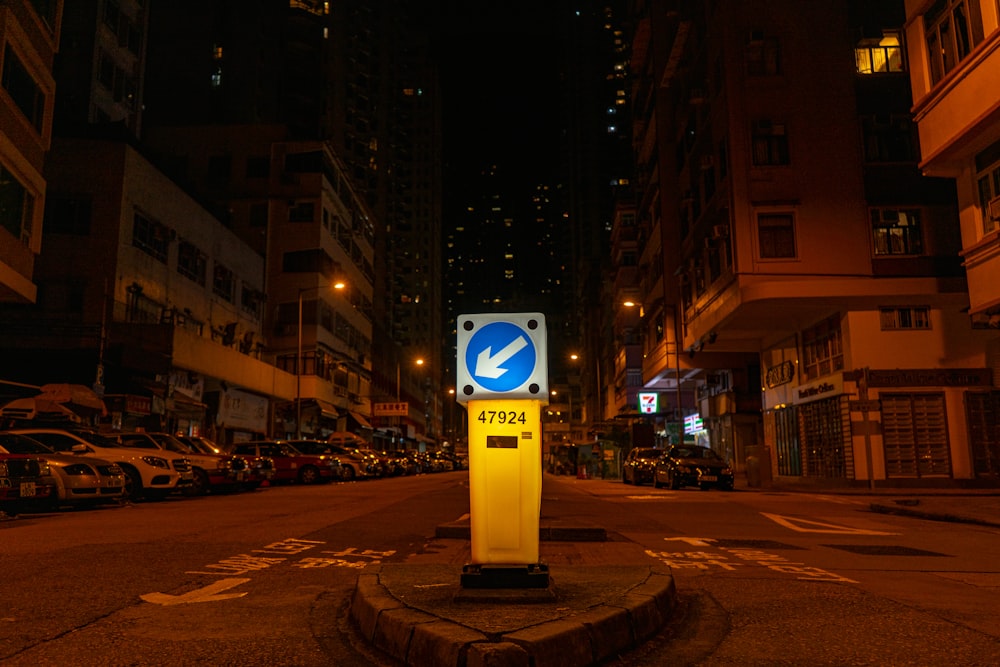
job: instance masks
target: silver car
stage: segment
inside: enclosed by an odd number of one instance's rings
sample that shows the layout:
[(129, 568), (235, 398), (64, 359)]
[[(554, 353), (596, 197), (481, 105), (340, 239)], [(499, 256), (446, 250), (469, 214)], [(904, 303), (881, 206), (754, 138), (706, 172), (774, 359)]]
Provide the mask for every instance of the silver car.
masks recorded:
[(9, 432), (0, 432), (0, 452), (31, 455), (48, 462), (50, 471), (49, 480), (57, 492), (51, 497), (51, 505), (56, 506), (66, 505), (75, 506), (117, 501), (123, 498), (126, 478), (123, 469), (116, 463), (97, 458), (56, 452), (42, 443), (28, 436)]

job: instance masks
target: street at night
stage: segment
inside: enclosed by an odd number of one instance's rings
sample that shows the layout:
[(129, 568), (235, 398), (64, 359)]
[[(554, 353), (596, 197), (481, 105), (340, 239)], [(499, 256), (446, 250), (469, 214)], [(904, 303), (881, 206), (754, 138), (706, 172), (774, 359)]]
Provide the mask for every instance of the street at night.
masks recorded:
[[(398, 665), (358, 635), (347, 610), (359, 574), (384, 562), (453, 565), (456, 581), (469, 556), (469, 539), (436, 537), (437, 527), (469, 518), (468, 473), (458, 472), (317, 486), (281, 486), (248, 493), (167, 500), (47, 514), (27, 514), (0, 522), (1, 566), (7, 585), (0, 625), (0, 661), (5, 665), (69, 664), (84, 661), (109, 665), (201, 664)], [(543, 476), (541, 523), (605, 529), (606, 542), (541, 541), (541, 560), (551, 566), (557, 607), (560, 568), (656, 565), (667, 567), (677, 583), (675, 615), (655, 637), (609, 662), (620, 665), (985, 665), (1000, 662), (997, 586), (1000, 579), (1000, 531), (999, 527), (936, 521), (871, 512), (874, 496), (738, 488), (735, 492), (657, 489), (609, 480)], [(977, 495), (956, 499), (974, 504)]]

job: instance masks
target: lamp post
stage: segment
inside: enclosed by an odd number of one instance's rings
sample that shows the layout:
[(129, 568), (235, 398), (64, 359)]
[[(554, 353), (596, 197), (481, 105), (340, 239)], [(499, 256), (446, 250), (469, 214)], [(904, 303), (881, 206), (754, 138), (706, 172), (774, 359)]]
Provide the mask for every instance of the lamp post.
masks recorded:
[(347, 285), (342, 281), (338, 280), (324, 286), (313, 286), (298, 289), (297, 353), (295, 366), (296, 376), (296, 439), (300, 440), (302, 436), (301, 427), (301, 383), (303, 359), (303, 296), (306, 292), (314, 290), (319, 290), (325, 287), (331, 287), (336, 290), (343, 290)]

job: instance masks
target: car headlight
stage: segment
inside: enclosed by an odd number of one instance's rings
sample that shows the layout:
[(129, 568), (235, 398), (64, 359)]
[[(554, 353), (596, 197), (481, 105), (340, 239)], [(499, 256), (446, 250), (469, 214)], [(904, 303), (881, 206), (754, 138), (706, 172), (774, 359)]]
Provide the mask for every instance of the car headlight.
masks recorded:
[(149, 465), (155, 467), (169, 470), (169, 464), (167, 460), (159, 457), (153, 456), (144, 456), (140, 459)]
[(720, 473), (722, 475), (732, 475), (733, 471), (731, 467), (727, 467), (727, 468), (722, 469)]

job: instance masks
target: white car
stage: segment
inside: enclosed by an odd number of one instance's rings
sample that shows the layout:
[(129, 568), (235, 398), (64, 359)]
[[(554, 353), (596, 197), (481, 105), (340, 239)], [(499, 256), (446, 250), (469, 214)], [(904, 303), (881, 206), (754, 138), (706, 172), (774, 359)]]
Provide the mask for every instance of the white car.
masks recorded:
[(174, 492), (183, 491), (194, 483), (191, 462), (180, 454), (123, 447), (113, 440), (95, 432), (83, 430), (68, 430), (53, 428), (22, 428), (9, 431), (25, 435), (41, 442), (58, 452), (86, 455), (108, 460), (118, 464), (126, 474), (126, 494), (131, 498), (158, 499)]
[(230, 490), (238, 488), (250, 479), (251, 471), (248, 461), (243, 457), (221, 453), (206, 454), (194, 449), (190, 445), (167, 433), (147, 432), (115, 433), (115, 438), (121, 446), (157, 451), (164, 455), (180, 455), (188, 459), (192, 464), (194, 476), (194, 484), (190, 491), (191, 495), (202, 495), (212, 490)]

